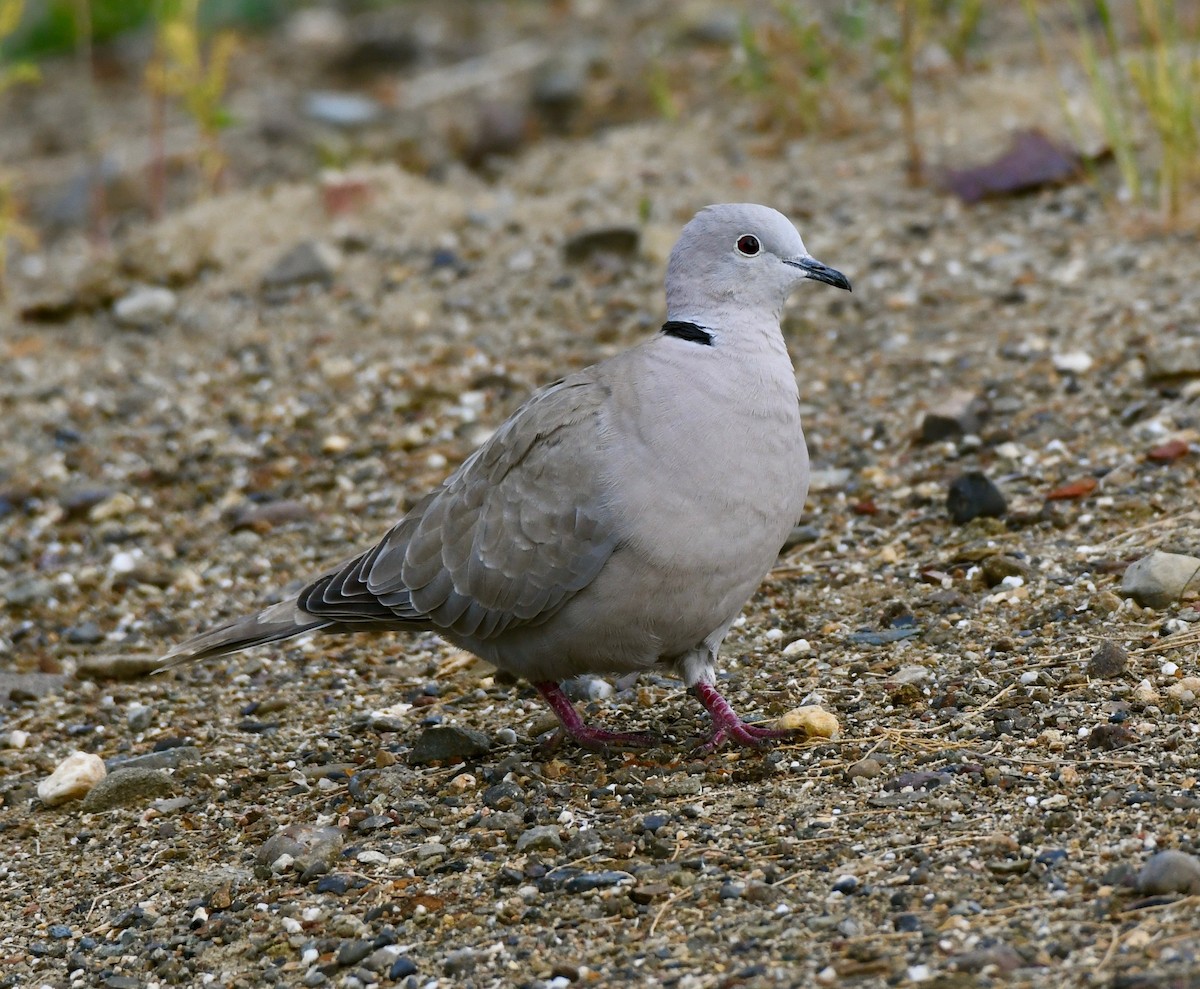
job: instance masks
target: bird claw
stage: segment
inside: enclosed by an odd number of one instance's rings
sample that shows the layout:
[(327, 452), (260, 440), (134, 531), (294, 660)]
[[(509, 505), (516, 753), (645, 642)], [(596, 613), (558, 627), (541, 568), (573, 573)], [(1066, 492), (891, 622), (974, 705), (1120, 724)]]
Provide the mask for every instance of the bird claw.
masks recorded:
[(616, 732), (588, 725), (581, 718), (570, 700), (555, 682), (542, 682), (534, 685), (560, 720), (560, 726), (545, 740), (537, 745), (536, 751), (540, 755), (550, 755), (569, 737), (582, 747), (589, 750), (607, 754), (624, 749), (653, 747), (661, 743), (661, 738), (657, 734), (638, 732)]
[(794, 738), (798, 733), (793, 730), (767, 728), (744, 722), (734, 711), (712, 684), (701, 682), (693, 686), (692, 691), (708, 711), (713, 721), (713, 729), (707, 738), (693, 750), (696, 755), (709, 755), (727, 742), (732, 742), (746, 748), (761, 749), (770, 741)]

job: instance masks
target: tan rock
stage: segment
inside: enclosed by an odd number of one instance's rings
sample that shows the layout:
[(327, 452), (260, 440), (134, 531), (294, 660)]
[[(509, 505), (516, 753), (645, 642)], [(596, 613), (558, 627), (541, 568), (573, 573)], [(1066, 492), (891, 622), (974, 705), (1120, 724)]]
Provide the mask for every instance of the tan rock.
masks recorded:
[(106, 768), (102, 759), (94, 754), (77, 751), (66, 758), (54, 771), (51, 775), (37, 785), (37, 795), (46, 806), (53, 806), (84, 797), (106, 774)]

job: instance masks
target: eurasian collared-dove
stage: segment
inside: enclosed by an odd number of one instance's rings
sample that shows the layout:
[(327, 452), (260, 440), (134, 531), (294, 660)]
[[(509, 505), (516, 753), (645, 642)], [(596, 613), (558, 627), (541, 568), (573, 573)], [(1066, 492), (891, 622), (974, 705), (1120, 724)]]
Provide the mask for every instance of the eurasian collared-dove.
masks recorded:
[(780, 328), (780, 313), (790, 292), (806, 278), (849, 289), (845, 276), (810, 257), (794, 226), (778, 211), (750, 203), (704, 208), (686, 225), (669, 258), (666, 281), (667, 320), (653, 339), (539, 390), (442, 484), (423, 498), (375, 547), (313, 581), (296, 597), (183, 642), (164, 657), (163, 668), (308, 633), (429, 628), (495, 666), (530, 680), (555, 712), (565, 733), (588, 748), (652, 744), (650, 734), (610, 732), (585, 724), (558, 684), (577, 674), (624, 674), (658, 668), (675, 672), (710, 713), (714, 725), (702, 748), (709, 752), (728, 739), (750, 747), (787, 733), (746, 724), (714, 687), (716, 654), (727, 631), (768, 570), (802, 511), (810, 478), (795, 376)]

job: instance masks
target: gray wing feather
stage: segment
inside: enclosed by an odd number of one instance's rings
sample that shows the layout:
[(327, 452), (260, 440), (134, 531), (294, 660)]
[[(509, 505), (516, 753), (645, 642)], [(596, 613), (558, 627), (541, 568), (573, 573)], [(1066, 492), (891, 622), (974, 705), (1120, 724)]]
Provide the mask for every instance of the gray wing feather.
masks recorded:
[(430, 624), (478, 640), (489, 639), (516, 625), (542, 622), (593, 580), (618, 543), (604, 499), (602, 473), (597, 458), (601, 425), (598, 420), (608, 392), (601, 383), (579, 374), (538, 392), (442, 485), (419, 502), (375, 547), (309, 586), (300, 596), (300, 605), (310, 614), (347, 623), (397, 624), (409, 621)]

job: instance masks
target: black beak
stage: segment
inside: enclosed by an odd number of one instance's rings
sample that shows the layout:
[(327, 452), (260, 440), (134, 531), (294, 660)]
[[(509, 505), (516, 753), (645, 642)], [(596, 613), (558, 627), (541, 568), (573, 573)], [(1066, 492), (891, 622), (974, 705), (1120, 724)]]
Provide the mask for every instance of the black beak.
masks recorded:
[(822, 282), (848, 291), (852, 291), (850, 283), (842, 273), (810, 257), (804, 257), (796, 259), (785, 259), (785, 263), (803, 270), (806, 278)]

